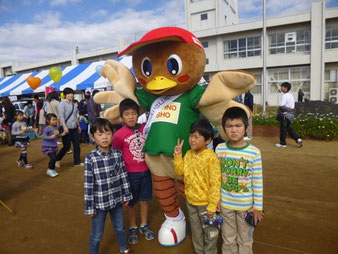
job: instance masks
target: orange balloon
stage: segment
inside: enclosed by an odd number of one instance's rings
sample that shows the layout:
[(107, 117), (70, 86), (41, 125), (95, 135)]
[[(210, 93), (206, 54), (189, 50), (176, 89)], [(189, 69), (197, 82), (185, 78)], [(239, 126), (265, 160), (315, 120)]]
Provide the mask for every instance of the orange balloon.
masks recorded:
[(41, 79), (37, 77), (28, 77), (27, 80), (27, 82), (32, 89), (34, 90), (39, 87), (39, 86), (41, 83)]

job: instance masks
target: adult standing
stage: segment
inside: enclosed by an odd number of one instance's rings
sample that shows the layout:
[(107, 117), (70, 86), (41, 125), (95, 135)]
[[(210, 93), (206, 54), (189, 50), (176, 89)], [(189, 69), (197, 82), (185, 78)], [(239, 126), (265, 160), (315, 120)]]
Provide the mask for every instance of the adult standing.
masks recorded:
[(10, 138), (11, 139), (9, 145), (10, 146), (14, 146), (15, 139), (13, 135), (12, 134), (12, 126), (15, 121), (15, 115), (16, 109), (15, 107), (9, 99), (8, 97), (4, 97), (2, 101), (5, 112), (4, 113), (5, 117), (5, 121), (4, 122), (9, 126)]
[(48, 114), (52, 113), (56, 115), (59, 123), (59, 113), (58, 108), (60, 103), (59, 100), (59, 96), (57, 92), (56, 91), (52, 91), (54, 92), (50, 92), (47, 96), (46, 105), (46, 113)]
[(33, 126), (34, 124), (34, 117), (35, 111), (32, 101), (28, 101), (28, 102), (24, 109), (24, 115), (26, 119), (27, 123), (27, 126)]
[[(244, 101), (244, 105), (246, 105), (253, 113), (254, 98), (252, 94), (251, 95), (250, 91), (249, 89), (246, 93), (245, 91)], [(247, 134), (244, 138), (244, 140), (251, 140), (252, 138), (252, 115), (248, 120), (248, 129)]]
[(286, 137), (287, 131), (291, 137), (295, 140), (299, 147), (302, 147), (303, 143), (302, 140), (294, 130), (292, 127), (292, 123), (294, 119), (294, 111), (295, 103), (293, 95), (289, 92), (291, 88), (291, 84), (287, 82), (285, 82), (281, 84), (281, 90), (283, 93), (279, 107), (278, 111), (277, 120), (280, 121), (280, 143), (275, 144), (278, 147), (283, 147), (283, 148), (287, 147), (286, 141)]
[(85, 166), (81, 161), (80, 156), (80, 150), (79, 135), (81, 132), (78, 119), (78, 110), (73, 101), (74, 93), (73, 89), (69, 88), (65, 88), (63, 91), (64, 97), (65, 95), (65, 100), (61, 101), (58, 107), (58, 111), (60, 119), (60, 124), (63, 128), (63, 129), (67, 134), (62, 137), (63, 147), (59, 152), (56, 157), (56, 162), (55, 166), (59, 168), (60, 166), (60, 162), (70, 148), (72, 142), (73, 143), (74, 153), (74, 166)]
[[(97, 104), (94, 100), (94, 95), (99, 92), (98, 90), (94, 90), (91, 97), (90, 98), (87, 103), (87, 108), (88, 118), (89, 124), (88, 129), (89, 131), (91, 126), (100, 115), (101, 108), (100, 104)], [(90, 144), (93, 144), (90, 133), (87, 134), (89, 134), (89, 138)]]
[(79, 113), (80, 113), (87, 117), (88, 114), (87, 109), (88, 101), (90, 98), (90, 91), (86, 91), (84, 95), (84, 99), (83, 99), (79, 102), (79, 106), (78, 107)]
[(35, 109), (35, 125), (38, 129), (39, 122), (39, 118), (40, 110), (41, 110), (43, 106), (43, 102), (39, 99), (38, 95), (34, 95)]
[(299, 88), (298, 93), (298, 102), (303, 102), (304, 93), (301, 88), (300, 90)]

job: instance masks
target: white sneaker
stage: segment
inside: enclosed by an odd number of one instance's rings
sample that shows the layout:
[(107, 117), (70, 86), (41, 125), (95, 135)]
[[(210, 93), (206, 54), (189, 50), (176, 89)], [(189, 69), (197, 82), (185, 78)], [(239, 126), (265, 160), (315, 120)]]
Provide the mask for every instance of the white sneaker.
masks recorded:
[(68, 154), (72, 153), (72, 150), (68, 150), (67, 153)]
[(248, 141), (249, 141), (253, 138), (251, 137), (245, 136), (243, 139), (243, 140)]
[(83, 167), (84, 165), (84, 163), (82, 162), (78, 164), (73, 165), (76, 167)]
[(61, 142), (57, 141), (57, 145), (60, 145), (64, 143)]
[(279, 143), (275, 144), (276, 147), (280, 147), (285, 148), (287, 147), (287, 145), (283, 145)]
[(46, 174), (51, 177), (55, 177), (59, 175), (56, 171), (51, 169), (47, 169)]
[(56, 161), (55, 163), (55, 167), (60, 168), (61, 167), (60, 162), (61, 161)]
[(303, 142), (302, 139), (298, 138), (297, 141), (297, 143), (299, 148), (303, 146)]

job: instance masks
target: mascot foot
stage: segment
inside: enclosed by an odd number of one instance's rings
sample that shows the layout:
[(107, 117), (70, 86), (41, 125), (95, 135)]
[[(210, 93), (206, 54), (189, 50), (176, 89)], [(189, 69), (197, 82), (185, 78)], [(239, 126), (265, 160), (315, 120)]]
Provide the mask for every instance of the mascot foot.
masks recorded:
[(182, 242), (183, 242), (186, 236), (186, 223), (185, 218), (181, 210), (180, 211), (180, 215), (175, 218), (171, 218), (166, 216), (166, 221), (162, 224), (158, 234), (158, 240), (161, 245), (165, 247), (172, 247), (178, 245)]

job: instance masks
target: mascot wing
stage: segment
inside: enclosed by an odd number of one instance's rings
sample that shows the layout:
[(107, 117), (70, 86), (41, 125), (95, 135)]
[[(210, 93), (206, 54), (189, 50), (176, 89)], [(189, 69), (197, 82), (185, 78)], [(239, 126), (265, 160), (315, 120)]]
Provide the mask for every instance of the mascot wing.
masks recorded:
[(99, 104), (114, 104), (116, 105), (104, 111), (104, 117), (110, 120), (114, 124), (119, 124), (122, 122), (120, 117), (119, 108), (119, 104), (123, 99), (128, 98), (132, 99), (138, 103), (138, 101), (134, 94), (136, 87), (136, 82), (134, 77), (128, 68), (121, 63), (113, 60), (107, 60), (101, 71), (102, 76), (108, 79), (112, 85), (115, 91), (109, 91), (101, 92), (97, 93), (94, 97), (94, 101)]
[(197, 106), (201, 113), (210, 121), (211, 121), (218, 130), (223, 138), (226, 138), (225, 134), (223, 130), (221, 122), (223, 114), (227, 108), (237, 106), (243, 108), (247, 113), (249, 118), (252, 113), (249, 108), (242, 104), (236, 102), (231, 99), (243, 93), (246, 91), (252, 89), (256, 85), (256, 81), (252, 75), (248, 73), (240, 71), (223, 71), (225, 72), (220, 72), (214, 75), (202, 97)]

